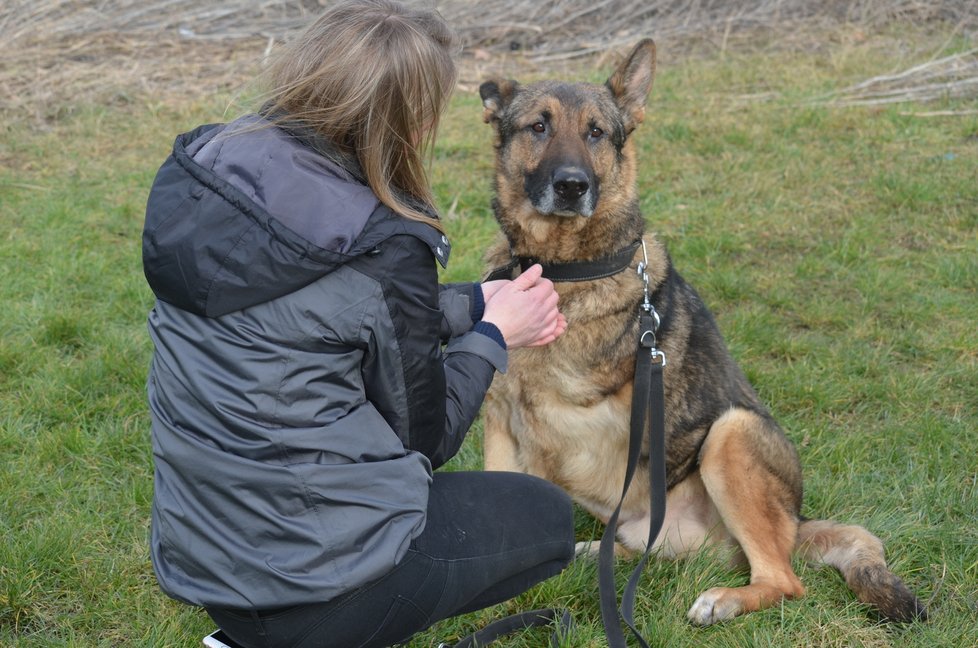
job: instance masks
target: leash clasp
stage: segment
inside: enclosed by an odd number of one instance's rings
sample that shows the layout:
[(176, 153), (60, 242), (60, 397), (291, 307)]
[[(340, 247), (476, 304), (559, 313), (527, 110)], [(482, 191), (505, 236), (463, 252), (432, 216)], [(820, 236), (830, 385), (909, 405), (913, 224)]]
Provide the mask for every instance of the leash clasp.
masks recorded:
[[(647, 273), (648, 264), (647, 249), (644, 239), (641, 240), (643, 255), (643, 261), (639, 262), (637, 269), (637, 273), (643, 284), (643, 301), (640, 307), (645, 311), (655, 313), (654, 309), (650, 301), (649, 284), (649, 277)], [(657, 329), (660, 321), (657, 314), (655, 314), (656, 324)]]
[(659, 319), (653, 308), (651, 315), (643, 314), (641, 321), (647, 322), (646, 317), (650, 317), (654, 316), (653, 323), (650, 327), (645, 327), (640, 336), (639, 345), (642, 349), (648, 349), (652, 360), (653, 364), (659, 364), (663, 367), (666, 366), (666, 357), (663, 351), (657, 348), (657, 344), (655, 332), (659, 324)]
[(661, 318), (650, 301), (649, 278), (647, 272), (648, 262), (646, 245), (644, 239), (642, 240), (643, 260), (637, 265), (637, 273), (643, 283), (643, 300), (640, 306), (640, 332), (639, 347), (649, 349), (653, 363), (660, 364), (663, 368), (666, 364), (666, 358), (664, 353), (657, 348), (657, 341), (656, 334), (661, 324)]

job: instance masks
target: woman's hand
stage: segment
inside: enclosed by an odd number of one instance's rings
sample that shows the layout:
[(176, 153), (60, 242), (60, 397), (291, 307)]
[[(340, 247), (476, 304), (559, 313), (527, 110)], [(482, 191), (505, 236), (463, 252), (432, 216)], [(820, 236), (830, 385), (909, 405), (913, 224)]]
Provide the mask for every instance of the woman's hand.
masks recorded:
[(501, 332), (509, 349), (545, 345), (556, 339), (566, 330), (567, 321), (557, 308), (558, 297), (551, 281), (542, 277), (542, 267), (536, 263), (512, 281), (487, 282), (483, 287), (486, 304), (483, 320), (494, 324)]
[(492, 281), (483, 282), (480, 284), (483, 294), (484, 302), (488, 302), (492, 297), (497, 292), (503, 287), (511, 282), (511, 280), (494, 280)]

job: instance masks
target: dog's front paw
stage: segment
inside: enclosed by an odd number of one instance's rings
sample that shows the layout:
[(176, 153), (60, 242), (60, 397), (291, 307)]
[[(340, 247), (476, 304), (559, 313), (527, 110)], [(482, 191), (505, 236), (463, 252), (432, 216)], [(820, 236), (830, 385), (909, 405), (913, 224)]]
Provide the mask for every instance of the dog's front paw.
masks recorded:
[(592, 541), (583, 541), (575, 543), (575, 558), (597, 559), (599, 555), (599, 543)]
[[(599, 559), (600, 543), (592, 540), (575, 543), (575, 558)], [(636, 554), (617, 541), (614, 545), (614, 557), (619, 558), (631, 559)]]
[(739, 598), (728, 596), (728, 588), (713, 588), (701, 594), (691, 607), (687, 615), (690, 622), (696, 625), (705, 626), (731, 619), (743, 612)]

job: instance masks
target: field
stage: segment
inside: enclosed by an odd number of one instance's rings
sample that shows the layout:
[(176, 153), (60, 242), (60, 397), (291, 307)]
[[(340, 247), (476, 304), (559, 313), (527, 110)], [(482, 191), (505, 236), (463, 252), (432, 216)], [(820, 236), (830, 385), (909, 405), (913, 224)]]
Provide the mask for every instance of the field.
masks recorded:
[[(683, 56), (664, 51), (645, 124), (636, 132), (642, 164), (641, 195), (648, 226), (666, 241), (679, 269), (712, 307), (733, 353), (799, 448), (806, 476), (805, 515), (862, 523), (883, 538), (892, 566), (930, 607), (930, 622), (906, 626), (882, 626), (854, 599), (836, 572), (797, 563), (807, 597), (706, 630), (689, 626), (684, 614), (701, 590), (746, 582), (746, 574), (728, 570), (707, 553), (685, 562), (651, 564), (644, 574), (637, 609), (638, 626), (659, 646), (978, 646), (978, 106), (967, 96), (864, 106), (837, 106), (828, 100), (860, 81), (974, 49), (974, 40), (952, 27), (907, 25), (874, 31), (839, 26), (817, 48), (742, 47)], [(0, 134), (0, 536), (0, 645), (15, 648), (42, 646), (194, 646), (213, 626), (204, 613), (169, 600), (156, 587), (146, 545), (153, 473), (144, 383), (151, 350), (144, 323), (153, 299), (140, 270), (140, 233), (147, 190), (176, 133), (227, 117), (228, 90), (189, 87), (179, 95), (133, 94), (111, 102), (77, 102), (37, 122), (6, 113)], [(444, 281), (475, 279), (495, 228), (490, 209), (491, 137), (472, 86), (461, 87), (444, 122), (431, 173), (454, 250)], [(420, 648), (450, 642), (510, 612), (547, 606), (570, 606), (578, 628), (566, 647), (603, 646), (594, 564), (580, 560), (559, 576), (505, 605), (438, 624), (408, 644)], [(478, 423), (450, 469), (477, 469), (482, 465)], [(609, 65), (584, 62), (562, 68), (561, 74), (603, 82)], [(498, 644), (531, 648), (545, 645), (545, 633), (529, 632)], [(581, 511), (578, 516), (579, 538), (598, 538), (601, 527)], [(632, 567), (621, 562), (619, 583)]]

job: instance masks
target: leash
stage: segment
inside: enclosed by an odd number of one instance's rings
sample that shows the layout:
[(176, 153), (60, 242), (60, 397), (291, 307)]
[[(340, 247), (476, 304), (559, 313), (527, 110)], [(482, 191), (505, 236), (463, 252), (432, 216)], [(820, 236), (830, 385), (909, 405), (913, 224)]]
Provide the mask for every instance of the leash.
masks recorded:
[[(641, 239), (611, 255), (594, 261), (543, 265), (543, 276), (554, 281), (585, 281), (611, 276), (627, 268), (640, 245), (643, 251), (643, 260), (636, 269), (643, 282), (643, 301), (639, 306), (639, 336), (636, 355), (629, 435), (629, 447), (622, 495), (603, 532), (599, 547), (599, 600), (603, 624), (609, 648), (627, 648), (626, 638), (621, 626), (623, 620), (642, 648), (650, 648), (649, 644), (634, 626), (634, 607), (637, 585), (664, 522), (666, 498), (665, 433), (664, 411), (665, 403), (663, 370), (666, 364), (666, 356), (656, 345), (661, 320), (650, 300), (647, 251)], [(640, 458), (645, 429), (649, 437), (650, 528), (645, 552), (631, 574), (624, 590), (620, 610), (617, 601), (614, 568), (614, 543), (619, 515)], [(568, 609), (543, 609), (509, 616), (494, 622), (451, 646), (443, 643), (437, 648), (478, 648), (515, 631), (551, 624), (559, 618), (558, 628), (551, 637), (551, 647), (556, 648), (562, 636), (566, 637), (574, 626)], [(484, 280), (509, 279), (518, 265), (523, 271), (538, 261), (531, 257), (513, 257), (507, 264), (490, 272)]]
[[(629, 447), (625, 478), (621, 498), (606, 526), (599, 547), (599, 592), (601, 613), (609, 648), (627, 648), (627, 642), (619, 620), (624, 621), (631, 633), (643, 648), (649, 648), (649, 644), (634, 626), (634, 605), (637, 585), (664, 521), (666, 498), (664, 395), (663, 371), (666, 361), (664, 353), (656, 347), (656, 335), (661, 319), (649, 300), (649, 287), (647, 254), (643, 243), (644, 261), (638, 265), (638, 273), (644, 283), (644, 299), (639, 308), (639, 337), (636, 357), (631, 414)], [(620, 611), (617, 606), (614, 566), (614, 543), (618, 520), (623, 502), (638, 464), (645, 429), (648, 429), (649, 447), (650, 510), (650, 526), (646, 549), (639, 562), (632, 572), (623, 593)]]
[(551, 637), (550, 644), (551, 648), (558, 648), (562, 639), (568, 636), (573, 627), (573, 623), (570, 611), (566, 609), (549, 608), (531, 611), (512, 615), (491, 623), (484, 628), (464, 638), (454, 645), (442, 643), (437, 648), (480, 648), (506, 635), (534, 627), (546, 626), (557, 620), (558, 626)]

